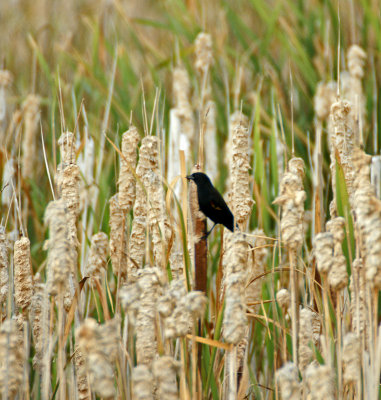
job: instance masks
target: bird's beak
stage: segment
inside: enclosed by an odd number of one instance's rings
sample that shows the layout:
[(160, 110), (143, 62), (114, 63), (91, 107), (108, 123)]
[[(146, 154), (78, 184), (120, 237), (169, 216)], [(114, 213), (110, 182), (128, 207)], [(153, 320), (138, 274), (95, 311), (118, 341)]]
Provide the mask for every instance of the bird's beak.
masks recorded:
[(194, 180), (194, 178), (190, 175), (189, 175), (185, 177), (187, 178), (185, 179), (190, 180)]

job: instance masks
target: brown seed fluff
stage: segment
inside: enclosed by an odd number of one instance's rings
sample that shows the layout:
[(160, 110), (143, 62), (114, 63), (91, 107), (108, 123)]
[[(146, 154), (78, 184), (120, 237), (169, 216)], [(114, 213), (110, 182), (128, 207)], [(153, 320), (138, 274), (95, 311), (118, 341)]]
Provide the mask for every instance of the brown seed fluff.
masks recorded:
[(250, 180), (249, 169), (251, 169), (249, 155), (249, 141), (248, 118), (239, 111), (235, 111), (230, 117), (229, 128), (231, 132), (231, 142), (232, 148), (230, 152), (231, 157), (230, 162), (231, 177), (230, 182), (230, 192), (229, 197), (231, 202), (233, 214), (242, 231), (246, 229), (247, 221), (250, 216), (252, 207), (254, 202), (250, 193)]
[(16, 304), (19, 308), (25, 309), (29, 308), (33, 294), (33, 290), (32, 269), (30, 251), (30, 243), (29, 238), (23, 237), (21, 239), (16, 241), (14, 245), (14, 275), (15, 297)]
[(5, 228), (0, 225), (0, 304), (5, 303), (8, 293), (8, 287), (9, 289), (8, 282), (9, 278), (8, 269), (8, 241), (5, 234)]
[(22, 330), (20, 331), (16, 319), (9, 319), (4, 321), (0, 327), (0, 386), (1, 394), (3, 399), (12, 399), (16, 396), (21, 384), (23, 378), (25, 357)]
[(159, 399), (178, 400), (178, 396), (177, 383), (176, 379), (177, 373), (181, 366), (180, 363), (169, 356), (162, 356), (155, 360), (153, 364), (152, 369), (153, 375), (157, 383), (157, 395)]
[(275, 199), (274, 203), (282, 206), (281, 231), (282, 239), (286, 246), (290, 248), (290, 250), (295, 251), (301, 248), (304, 238), (303, 226), (304, 214), (304, 202), (306, 198), (306, 193), (303, 189), (304, 161), (300, 158), (293, 157), (288, 164), (288, 170), (284, 175), (281, 182), (279, 196)]
[(122, 154), (120, 158), (119, 189), (119, 204), (121, 209), (126, 212), (132, 209), (135, 201), (136, 189), (136, 181), (131, 168), (135, 170), (137, 158), (137, 147), (140, 137), (138, 130), (135, 126), (131, 125), (129, 129), (123, 134), (121, 148)]
[(301, 400), (301, 386), (299, 380), (298, 370), (296, 366), (291, 362), (287, 362), (283, 367), (277, 370), (275, 374), (276, 382), (279, 387), (281, 395), (282, 400)]
[(225, 310), (223, 324), (223, 336), (228, 343), (238, 344), (240, 340), (244, 338), (245, 335), (247, 322), (245, 300), (245, 288), (247, 277), (247, 265), (248, 245), (244, 234), (239, 232), (233, 233), (227, 232), (227, 244), (224, 264), (225, 268)]
[(23, 104), (24, 124), (24, 134), (22, 144), (22, 173), (25, 178), (32, 178), (36, 169), (37, 153), (37, 140), (39, 128), (40, 110), (40, 101), (39, 97), (33, 94), (29, 94), (26, 98)]
[(108, 239), (107, 235), (103, 232), (98, 233), (93, 235), (91, 239), (91, 244), (89, 256), (86, 271), (86, 275), (90, 276), (90, 282), (94, 278), (102, 279), (103, 273), (107, 268), (107, 257), (109, 246)]

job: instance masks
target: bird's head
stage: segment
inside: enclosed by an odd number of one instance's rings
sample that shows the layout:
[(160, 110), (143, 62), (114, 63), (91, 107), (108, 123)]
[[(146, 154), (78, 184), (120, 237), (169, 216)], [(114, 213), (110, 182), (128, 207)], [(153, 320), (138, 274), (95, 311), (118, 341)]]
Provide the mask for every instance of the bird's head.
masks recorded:
[(211, 185), (211, 182), (209, 178), (206, 174), (199, 172), (197, 172), (190, 175), (186, 176), (186, 179), (194, 181), (197, 184), (195, 185), (202, 184), (207, 184)]

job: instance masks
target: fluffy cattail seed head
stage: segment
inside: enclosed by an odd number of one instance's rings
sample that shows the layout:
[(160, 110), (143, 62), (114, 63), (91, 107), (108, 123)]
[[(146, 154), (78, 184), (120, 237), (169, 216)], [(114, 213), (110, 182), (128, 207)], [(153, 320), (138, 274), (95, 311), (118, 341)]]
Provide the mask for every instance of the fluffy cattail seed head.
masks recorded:
[(14, 243), (14, 273), (15, 299), (17, 306), (23, 309), (29, 308), (33, 294), (32, 268), (31, 264), (30, 251), (30, 242), (28, 238), (24, 237)]

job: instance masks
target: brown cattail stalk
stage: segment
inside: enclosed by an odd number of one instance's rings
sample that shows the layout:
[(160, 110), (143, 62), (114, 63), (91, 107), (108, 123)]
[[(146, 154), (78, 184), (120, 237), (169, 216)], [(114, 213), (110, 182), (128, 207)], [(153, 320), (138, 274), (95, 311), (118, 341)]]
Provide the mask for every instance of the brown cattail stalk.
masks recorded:
[[(197, 190), (197, 185), (192, 181), (190, 182), (189, 199), (190, 216), (192, 223), (192, 235), (194, 247), (195, 282), (195, 289), (206, 293), (207, 277), (207, 244), (206, 233), (207, 225), (205, 216), (199, 209)], [(198, 165), (192, 170), (192, 173), (202, 171)]]
[(15, 297), (16, 305), (24, 310), (25, 309), (29, 309), (33, 294), (32, 267), (31, 263), (30, 248), (30, 242), (28, 238), (24, 237), (14, 243), (14, 277)]

